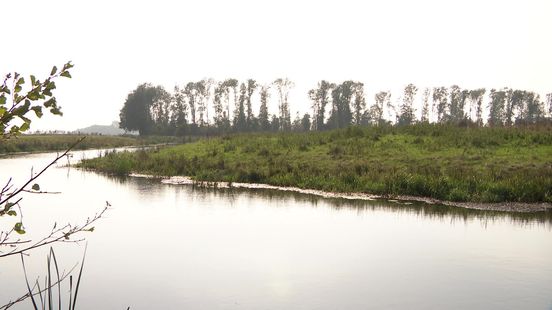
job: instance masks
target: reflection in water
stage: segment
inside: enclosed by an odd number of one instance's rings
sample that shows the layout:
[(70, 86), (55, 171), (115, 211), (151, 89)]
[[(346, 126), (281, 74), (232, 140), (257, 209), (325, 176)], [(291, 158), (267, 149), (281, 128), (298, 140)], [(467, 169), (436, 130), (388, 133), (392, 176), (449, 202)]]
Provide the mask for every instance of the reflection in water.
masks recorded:
[[(520, 226), (533, 225), (544, 225), (552, 228), (552, 211), (532, 212), (508, 212), (479, 210), (417, 202), (391, 202), (383, 199), (379, 200), (359, 200), (336, 198), (322, 198), (318, 196), (287, 191), (281, 191), (269, 189), (223, 188), (208, 188), (189, 185), (174, 185), (166, 184), (160, 186), (180, 187), (184, 186), (195, 192), (215, 195), (231, 202), (241, 195), (252, 197), (261, 197), (269, 201), (285, 201), (289, 200), (298, 203), (307, 203), (315, 207), (322, 201), (336, 210), (345, 209), (355, 209), (359, 215), (369, 213), (375, 210), (396, 213), (414, 215), (430, 219), (448, 220), (452, 223), (465, 222), (476, 220), (480, 221), (484, 224), (494, 221), (506, 221)], [(141, 178), (115, 178), (121, 182), (139, 182), (158, 183), (158, 180), (149, 180)]]
[(552, 228), (552, 210), (536, 212), (510, 212), (472, 209), (442, 205), (429, 204), (415, 201), (390, 201), (383, 199), (370, 200), (334, 198), (325, 198), (315, 195), (294, 192), (260, 188), (256, 189), (240, 188), (217, 188), (189, 185), (161, 184), (158, 179), (151, 179), (138, 177), (118, 176), (102, 173), (98, 173), (105, 177), (120, 184), (128, 182), (139, 184), (150, 184), (154, 186), (164, 186), (176, 188), (184, 187), (194, 192), (214, 195), (232, 203), (238, 196), (243, 195), (261, 197), (269, 201), (277, 201), (290, 200), (297, 203), (308, 203), (315, 207), (322, 201), (336, 210), (343, 209), (354, 209), (360, 214), (367, 213), (377, 210), (395, 213), (410, 214), (431, 219), (448, 220), (452, 223), (465, 222), (476, 220), (481, 221), (484, 225), (493, 221), (507, 221), (519, 226), (534, 225), (544, 225)]

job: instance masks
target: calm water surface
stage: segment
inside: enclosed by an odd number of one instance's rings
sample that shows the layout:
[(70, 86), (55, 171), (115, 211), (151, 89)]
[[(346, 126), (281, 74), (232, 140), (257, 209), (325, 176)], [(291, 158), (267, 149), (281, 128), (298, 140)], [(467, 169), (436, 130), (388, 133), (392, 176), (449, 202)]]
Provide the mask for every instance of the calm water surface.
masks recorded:
[[(474, 211), (436, 206), (395, 204), (387, 202), (366, 202), (320, 199), (312, 196), (270, 191), (228, 190), (203, 190), (185, 186), (163, 185), (153, 180), (130, 178), (123, 180), (80, 170), (57, 167), (46, 172), (39, 182), (43, 190), (62, 192), (54, 195), (25, 195), (22, 204), (25, 224), (29, 237), (43, 235), (53, 224), (78, 223), (102, 209), (107, 200), (113, 207), (96, 225), (95, 232), (86, 234), (88, 249), (77, 309), (184, 309), (552, 309), (552, 215), (544, 213), (527, 215)], [(0, 260), (0, 305), (25, 292), (25, 282), (19, 256)], [(0, 158), (0, 180), (4, 183), (11, 175), (19, 185), (34, 165), (35, 172), (56, 154), (35, 154)], [(56, 255), (64, 269), (68, 269), (80, 260), (85, 244), (55, 244)], [(32, 252), (27, 259), (29, 277), (44, 279), (46, 262), (45, 250)], [(97, 155), (99, 151), (75, 152), (72, 161)], [(14, 219), (0, 218), (2, 231), (14, 224)], [(25, 303), (14, 309), (30, 309), (30, 303)]]

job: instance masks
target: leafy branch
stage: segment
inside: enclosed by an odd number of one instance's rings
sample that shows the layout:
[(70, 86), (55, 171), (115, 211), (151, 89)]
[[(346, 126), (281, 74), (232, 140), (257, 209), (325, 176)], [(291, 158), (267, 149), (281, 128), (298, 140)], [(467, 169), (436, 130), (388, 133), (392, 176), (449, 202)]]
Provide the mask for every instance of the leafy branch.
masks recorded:
[[(60, 71), (55, 65), (52, 69), (48, 77), (42, 82), (33, 75), (30, 75), (30, 88), (27, 92), (23, 92), (23, 87), (26, 83), (25, 78), (16, 72), (7, 74), (0, 86), (0, 139), (6, 139), (24, 132), (30, 129), (31, 120), (28, 115), (29, 112), (33, 111), (36, 117), (41, 118), (44, 114), (43, 109), (48, 109), (51, 114), (56, 115), (62, 115), (61, 109), (52, 93), (56, 88), (55, 79), (59, 77), (71, 78), (70, 69), (74, 66), (71, 62), (67, 62)], [(14, 121), (18, 122), (16, 125)]]

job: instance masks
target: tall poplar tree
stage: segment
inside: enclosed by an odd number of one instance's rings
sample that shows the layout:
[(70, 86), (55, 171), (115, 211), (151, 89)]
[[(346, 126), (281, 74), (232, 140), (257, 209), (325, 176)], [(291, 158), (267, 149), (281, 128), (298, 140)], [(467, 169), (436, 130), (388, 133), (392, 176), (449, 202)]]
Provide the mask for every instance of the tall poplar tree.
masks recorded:
[(289, 104), (289, 91), (294, 87), (294, 83), (286, 78), (284, 79), (280, 78), (275, 80), (273, 84), (275, 86), (279, 96), (279, 126), (281, 131), (287, 131), (291, 130), (291, 122)]
[(234, 124), (234, 130), (240, 132), (244, 132), (247, 128), (247, 124), (246, 119), (245, 108), (247, 93), (247, 87), (245, 83), (241, 83), (239, 96), (238, 103), (235, 109)]
[(268, 101), (270, 96), (269, 91), (270, 86), (264, 85), (263, 84), (260, 88), (260, 102), (259, 117), (258, 115), (260, 129), (263, 131), (266, 131), (270, 129), (270, 122), (268, 110)]
[(222, 85), (225, 89), (225, 93), (226, 111), (226, 116), (227, 120), (226, 121), (229, 125), (231, 121), (230, 117), (232, 114), (231, 115), (230, 100), (230, 93), (234, 94), (233, 95), (233, 99), (234, 105), (236, 108), (238, 104), (238, 98), (239, 94), (238, 89), (239, 84), (237, 79), (231, 78), (230, 79), (226, 79), (222, 84)]
[(441, 123), (449, 119), (448, 106), (448, 91), (446, 87), (435, 87), (433, 90), (433, 110), (436, 110), (437, 114), (437, 122)]
[(384, 116), (384, 111), (388, 109), (391, 104), (391, 93), (387, 91), (381, 91), (376, 93), (374, 97), (375, 100), (373, 104), (370, 109), (370, 118), (379, 125), (386, 123)]
[(449, 112), (450, 110), (449, 120), (455, 123), (459, 123), (461, 121), (465, 119), (465, 114), (464, 109), (466, 98), (467, 93), (462, 90), (458, 85), (454, 85), (450, 87), (450, 99)]
[(182, 89), (177, 86), (175, 86), (174, 90), (172, 106), (171, 107), (171, 126), (173, 129), (175, 135), (180, 136), (185, 135), (187, 127), (188, 108), (186, 103), (185, 96)]
[(481, 88), (479, 89), (470, 90), (469, 92), (470, 106), (470, 119), (472, 116), (472, 109), (475, 110), (475, 119), (471, 119), (475, 122), (480, 126), (484, 125), (483, 124), (482, 111), (483, 113), (483, 99), (486, 92), (486, 88)]
[(317, 88), (309, 90), (308, 95), (312, 102), (313, 120), (312, 124), (313, 130), (320, 130), (324, 129), (325, 123), (325, 116), (327, 104), (331, 101), (330, 97), (331, 91), (335, 86), (332, 84), (324, 80), (318, 82)]
[(489, 109), (488, 124), (491, 126), (499, 126), (503, 125), (504, 121), (505, 113), (505, 106), (507, 95), (506, 90), (501, 90), (491, 89), (489, 96), (490, 100), (488, 104)]
[(415, 110), (413, 106), (416, 93), (417, 93), (418, 89), (414, 84), (410, 83), (405, 88), (403, 94), (402, 103), (400, 107), (400, 114), (398, 118), (398, 125), (409, 125), (415, 122)]
[(360, 82), (355, 82), (353, 85), (353, 121), (355, 125), (361, 125), (366, 107), (366, 99), (364, 93), (364, 84)]
[(546, 93), (546, 103), (548, 115), (548, 117), (552, 118), (552, 93), (548, 93), (547, 95)]
[(431, 93), (431, 89), (429, 88), (425, 88), (422, 94), (422, 101), (421, 122), (429, 122), (430, 118), (429, 98), (430, 98)]
[(253, 79), (248, 79), (247, 82), (247, 88), (246, 93), (247, 91), (246, 108), (246, 116), (247, 130), (251, 130), (255, 129), (256, 125), (256, 122), (252, 107), (252, 97), (257, 87), (257, 82)]
[(330, 116), (328, 120), (328, 124), (329, 128), (342, 128), (350, 125), (353, 118), (351, 110), (351, 104), (356, 85), (356, 83), (350, 80), (338, 85), (333, 89), (331, 93), (332, 99), (332, 108)]

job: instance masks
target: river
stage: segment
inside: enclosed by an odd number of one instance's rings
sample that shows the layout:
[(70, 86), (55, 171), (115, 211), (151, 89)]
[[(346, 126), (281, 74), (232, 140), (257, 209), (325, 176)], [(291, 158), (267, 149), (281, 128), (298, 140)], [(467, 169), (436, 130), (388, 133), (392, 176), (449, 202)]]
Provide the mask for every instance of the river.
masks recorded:
[[(117, 178), (58, 165), (48, 170), (38, 181), (42, 189), (60, 194), (25, 194), (21, 204), (28, 238), (36, 237), (48, 232), (54, 224), (81, 223), (104, 207), (107, 201), (111, 206), (103, 218), (96, 223), (94, 232), (82, 234), (86, 242), (55, 244), (54, 248), (61, 268), (67, 270), (81, 259), (87, 241), (88, 247), (76, 309), (172, 309), (552, 309), (552, 216), (551, 212), (525, 214), (489, 212), (420, 204), (407, 205), (383, 201), (351, 201), (267, 190), (225, 189), (201, 189), (186, 185), (168, 185), (145, 178)], [(21, 184), (34, 166), (34, 172), (54, 157), (55, 152), (0, 158), (0, 182), (13, 176), (15, 184)], [(27, 292), (19, 256), (0, 259), (0, 305)], [(25, 259), (29, 278), (43, 281), (46, 274), (46, 249), (32, 251)], [(98, 156), (99, 150), (73, 152), (72, 162), (84, 157)], [(14, 218), (2, 217), (0, 222), (3, 231), (15, 222)], [(25, 301), (12, 309), (31, 309), (31, 302)], [(65, 302), (69, 290), (66, 282), (62, 294)]]

